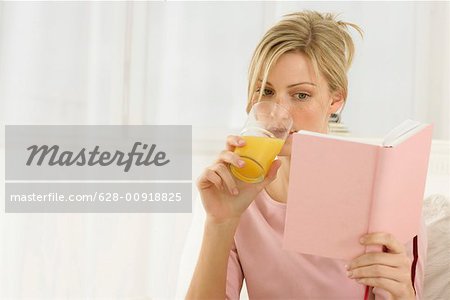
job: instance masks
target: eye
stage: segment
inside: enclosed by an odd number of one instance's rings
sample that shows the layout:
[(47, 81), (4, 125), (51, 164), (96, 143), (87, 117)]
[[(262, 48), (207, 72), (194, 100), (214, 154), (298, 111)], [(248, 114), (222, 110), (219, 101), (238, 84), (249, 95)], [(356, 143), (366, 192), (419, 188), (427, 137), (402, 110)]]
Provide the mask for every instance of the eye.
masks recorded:
[(295, 93), (295, 98), (299, 100), (305, 100), (309, 97), (311, 96), (306, 93), (297, 93), (296, 95)]
[[(273, 92), (269, 89), (264, 89), (263, 96), (269, 96), (273, 95)], [(258, 93), (260, 92), (260, 88), (259, 88), (254, 92)]]

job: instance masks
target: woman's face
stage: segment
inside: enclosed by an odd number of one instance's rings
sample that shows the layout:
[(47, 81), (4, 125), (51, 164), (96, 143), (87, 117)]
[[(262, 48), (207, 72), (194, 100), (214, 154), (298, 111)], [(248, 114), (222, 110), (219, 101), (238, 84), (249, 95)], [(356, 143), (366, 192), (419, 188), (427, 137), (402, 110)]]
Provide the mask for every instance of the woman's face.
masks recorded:
[[(290, 112), (293, 119), (293, 127), (279, 155), (280, 156), (290, 156), (292, 141), (292, 133), (303, 129), (316, 132), (327, 133), (327, 129), (328, 119), (331, 113), (336, 112), (343, 103), (343, 98), (340, 93), (330, 93), (328, 85), (323, 76), (315, 76), (312, 64), (305, 54), (298, 52), (287, 52), (281, 56), (269, 72), (268, 79), (261, 101), (274, 101), (286, 107)], [(261, 79), (258, 83), (253, 99), (257, 101), (261, 85)]]

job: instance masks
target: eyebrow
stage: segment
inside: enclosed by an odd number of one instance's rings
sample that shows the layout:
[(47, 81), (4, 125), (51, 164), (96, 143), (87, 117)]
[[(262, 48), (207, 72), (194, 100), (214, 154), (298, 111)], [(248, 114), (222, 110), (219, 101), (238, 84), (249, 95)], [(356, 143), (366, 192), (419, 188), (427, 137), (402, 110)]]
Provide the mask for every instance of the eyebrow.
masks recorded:
[[(300, 82), (298, 83), (292, 84), (287, 86), (288, 88), (299, 85), (306, 84), (314, 86), (315, 86), (317, 85), (311, 82)], [(267, 81), (266, 83), (270, 86), (274, 86), (269, 82)], [(258, 81), (262, 82), (262, 80), (258, 79)]]

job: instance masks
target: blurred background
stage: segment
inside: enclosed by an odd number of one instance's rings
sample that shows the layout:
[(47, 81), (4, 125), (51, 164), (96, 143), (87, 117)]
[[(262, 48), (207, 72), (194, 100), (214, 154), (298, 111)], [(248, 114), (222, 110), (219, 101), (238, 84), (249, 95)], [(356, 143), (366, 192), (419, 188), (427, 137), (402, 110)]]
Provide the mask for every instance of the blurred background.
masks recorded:
[[(450, 138), (450, 2), (122, 2), (0, 2), (0, 124), (176, 124), (193, 126), (193, 181), (224, 145), (226, 135), (237, 132), (245, 119), (247, 70), (253, 50), (265, 31), (286, 13), (306, 9), (339, 13), (342, 20), (358, 24), (364, 31), (364, 38), (353, 32), (356, 54), (349, 76), (349, 96), (341, 120), (353, 136), (372, 138), (382, 137), (387, 131), (407, 118), (434, 124), (434, 139), (444, 146)], [(174, 299), (179, 293), (176, 286), (187, 279), (178, 277), (180, 264), (193, 214), (5, 214), (2, 209), (0, 216), (0, 298), (11, 299)], [(4, 180), (4, 128), (0, 141), (1, 157), (1, 176)], [(438, 146), (443, 155), (447, 155), (448, 148)], [(194, 206), (199, 206), (194, 186)], [(0, 197), (4, 198), (3, 183), (0, 188)], [(195, 261), (197, 255), (193, 251), (190, 255)], [(440, 183), (439, 190), (449, 186)], [(442, 172), (449, 172), (446, 164)]]

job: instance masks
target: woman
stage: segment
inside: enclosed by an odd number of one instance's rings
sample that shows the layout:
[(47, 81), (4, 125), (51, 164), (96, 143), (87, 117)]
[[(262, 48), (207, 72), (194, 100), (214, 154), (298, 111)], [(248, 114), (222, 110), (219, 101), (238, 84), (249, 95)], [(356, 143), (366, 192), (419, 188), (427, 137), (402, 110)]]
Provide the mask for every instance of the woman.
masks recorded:
[[(369, 253), (356, 258), (346, 267), (342, 261), (284, 251), (281, 247), (288, 187), (292, 135), (290, 135), (263, 182), (256, 184), (245, 183), (233, 178), (228, 167), (229, 163), (239, 168), (243, 163), (233, 150), (244, 145), (245, 141), (237, 136), (228, 136), (225, 150), (220, 154), (216, 162), (203, 172), (197, 182), (206, 215), (203, 240), (198, 261), (187, 295), (187, 299), (238, 299), (244, 277), (250, 298), (261, 299), (361, 299), (362, 285), (371, 286), (370, 296), (379, 299), (421, 299), (423, 275), (423, 256), (419, 255), (414, 283), (412, 279), (412, 241), (405, 246), (387, 233), (372, 233), (366, 236), (364, 243), (384, 245), (387, 253)], [(341, 111), (347, 96), (347, 80), (346, 73), (351, 63), (354, 50), (353, 42), (347, 30), (350, 26), (360, 32), (356, 25), (336, 20), (334, 15), (306, 11), (287, 15), (266, 33), (254, 52), (250, 67), (247, 112), (257, 101), (274, 101), (288, 108), (294, 120), (293, 132), (302, 129), (327, 133), (329, 115)], [(426, 236), (419, 234), (419, 248), (424, 256), (426, 248)]]

